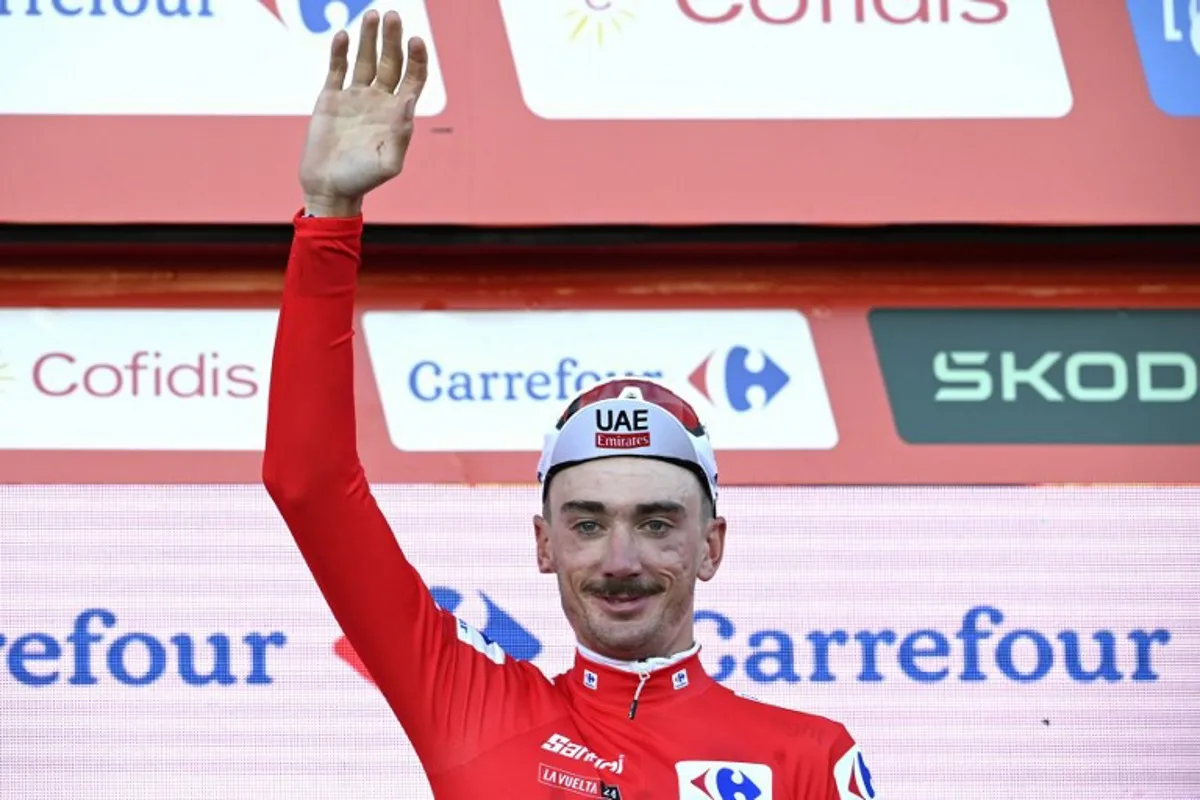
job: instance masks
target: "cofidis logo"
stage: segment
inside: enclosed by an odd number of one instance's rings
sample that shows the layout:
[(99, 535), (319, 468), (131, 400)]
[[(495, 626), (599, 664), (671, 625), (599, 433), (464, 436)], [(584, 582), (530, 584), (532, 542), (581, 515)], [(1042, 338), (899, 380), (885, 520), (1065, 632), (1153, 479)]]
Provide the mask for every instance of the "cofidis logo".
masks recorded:
[[(0, 0), (0, 69), (13, 78), (0, 83), (0, 113), (24, 114), (308, 116), (327, 70), (330, 38), (339, 30), (353, 26), (369, 8), (396, 9), (403, 17), (406, 36), (420, 35), (430, 48), (430, 78), (416, 110), (419, 117), (440, 114), (446, 103), (445, 87), (424, 0), (244, 0)], [(79, 91), (78, 75), (88, 74), (88, 91)], [(169, 69), (145, 69), (146, 64), (170, 65)]]
[(270, 310), (118, 309), (8, 309), (0, 313), (0, 415), (0, 450), (210, 450), (255, 451), (262, 448), (273, 332), (278, 313)]
[[(554, 0), (532, 3), (521, 0), (500, 0), (523, 94), (532, 112), (550, 119), (844, 119), (901, 118), (1045, 118), (1067, 115), (1073, 104), (1072, 94), (1047, 0)], [(712, 69), (712, 53), (723, 53), (721, 69)]]

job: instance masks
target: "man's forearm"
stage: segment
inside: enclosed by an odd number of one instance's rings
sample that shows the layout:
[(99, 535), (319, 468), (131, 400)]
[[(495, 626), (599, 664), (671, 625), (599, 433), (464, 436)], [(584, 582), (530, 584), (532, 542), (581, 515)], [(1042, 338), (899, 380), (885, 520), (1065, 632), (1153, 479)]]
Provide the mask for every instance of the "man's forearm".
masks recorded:
[(299, 219), (288, 267), (272, 366), (264, 472), (270, 487), (289, 496), (345, 479), (358, 468), (353, 380), (353, 319), (361, 238), (360, 218)]

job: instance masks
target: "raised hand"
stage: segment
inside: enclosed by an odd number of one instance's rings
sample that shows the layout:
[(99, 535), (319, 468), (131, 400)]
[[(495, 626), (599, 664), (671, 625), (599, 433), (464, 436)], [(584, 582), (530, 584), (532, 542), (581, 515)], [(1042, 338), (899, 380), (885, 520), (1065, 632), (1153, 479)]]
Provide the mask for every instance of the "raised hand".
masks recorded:
[(307, 211), (318, 216), (353, 216), (360, 213), (365, 194), (401, 173), (414, 128), (415, 107), (427, 79), (428, 55), (424, 42), (416, 36), (409, 41), (406, 66), (401, 18), (390, 10), (382, 18), (382, 52), (377, 52), (381, 19), (377, 11), (369, 11), (363, 17), (357, 56), (349, 86), (345, 85), (348, 68), (349, 34), (340, 30), (332, 41), (328, 75), (310, 122), (299, 175)]

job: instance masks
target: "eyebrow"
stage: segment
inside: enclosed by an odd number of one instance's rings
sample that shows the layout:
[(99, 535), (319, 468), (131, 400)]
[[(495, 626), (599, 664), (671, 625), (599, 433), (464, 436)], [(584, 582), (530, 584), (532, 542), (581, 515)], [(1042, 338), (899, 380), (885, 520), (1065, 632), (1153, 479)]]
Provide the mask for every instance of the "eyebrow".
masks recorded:
[[(639, 504), (635, 508), (636, 516), (667, 515), (683, 515), (686, 510), (682, 504), (670, 501), (657, 501)], [(577, 500), (572, 500), (563, 503), (560, 510), (564, 513), (572, 513), (603, 515), (607, 515), (611, 513), (603, 503), (597, 501)]]
[(608, 513), (604, 504), (596, 501), (575, 500), (571, 500), (563, 503), (560, 509), (563, 513), (576, 513), (585, 514), (604, 515)]
[(641, 504), (637, 505), (635, 511), (638, 516), (667, 515), (683, 515), (687, 509), (681, 504), (676, 502), (664, 501), (658, 501), (656, 502)]

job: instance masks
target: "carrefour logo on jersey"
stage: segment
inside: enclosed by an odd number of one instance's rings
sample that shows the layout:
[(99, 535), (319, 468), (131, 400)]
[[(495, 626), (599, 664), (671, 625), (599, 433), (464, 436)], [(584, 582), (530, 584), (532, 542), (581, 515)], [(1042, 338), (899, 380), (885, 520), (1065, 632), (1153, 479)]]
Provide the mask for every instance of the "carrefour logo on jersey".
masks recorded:
[(752, 311), (476, 312), (367, 312), (361, 320), (391, 439), (397, 448), (410, 451), (535, 451), (571, 397), (598, 382), (618, 376), (648, 377), (666, 383), (692, 403), (708, 426), (717, 449), (828, 449), (837, 445), (838, 433), (808, 321), (798, 310)]

